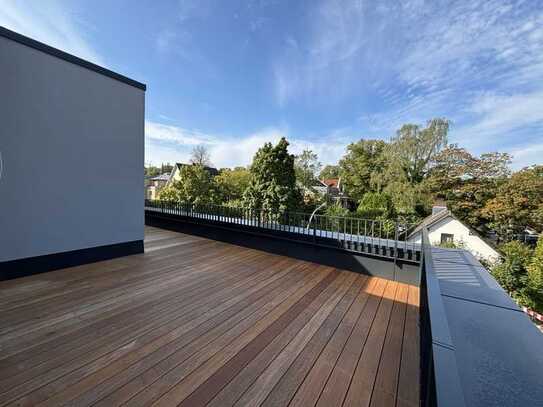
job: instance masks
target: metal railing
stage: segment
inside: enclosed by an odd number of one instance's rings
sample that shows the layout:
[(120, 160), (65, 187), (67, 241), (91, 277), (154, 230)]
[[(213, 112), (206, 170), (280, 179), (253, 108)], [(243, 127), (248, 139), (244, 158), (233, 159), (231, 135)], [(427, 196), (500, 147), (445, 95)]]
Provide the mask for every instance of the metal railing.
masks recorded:
[(409, 234), (417, 225), (413, 224), (383, 220), (364, 219), (353, 217), (345, 217), (297, 212), (285, 212), (279, 215), (268, 210), (234, 207), (222, 205), (178, 203), (145, 200), (145, 210), (149, 213), (157, 214), (180, 218), (200, 223), (210, 223), (226, 227), (232, 227), (311, 243), (317, 245), (339, 248), (360, 253), (364, 253), (384, 257), (418, 262), (420, 258), (420, 244), (408, 241)]

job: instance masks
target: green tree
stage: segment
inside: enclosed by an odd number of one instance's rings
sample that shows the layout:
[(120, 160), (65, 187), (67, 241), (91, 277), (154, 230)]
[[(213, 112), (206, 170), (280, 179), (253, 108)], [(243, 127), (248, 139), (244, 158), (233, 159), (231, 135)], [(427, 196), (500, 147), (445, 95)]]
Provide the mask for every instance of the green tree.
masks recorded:
[(217, 187), (217, 191), (222, 203), (227, 203), (241, 200), (245, 191), (249, 185), (251, 177), (249, 170), (243, 167), (237, 167), (233, 169), (224, 168), (220, 171), (219, 175), (215, 177), (215, 182)]
[(361, 140), (348, 146), (346, 155), (341, 159), (339, 164), (343, 185), (348, 196), (357, 201), (361, 200), (365, 193), (380, 190), (379, 180), (386, 167), (386, 161), (384, 153), (386, 144), (383, 140)]
[(319, 225), (319, 228), (324, 228), (336, 232), (344, 232), (346, 227), (346, 222), (342, 219), (352, 215), (349, 210), (343, 207), (340, 204), (336, 203), (326, 207), (325, 215), (328, 217), (326, 221), (323, 225)]
[(527, 268), (526, 284), (522, 294), (526, 306), (537, 311), (538, 312), (543, 313), (543, 238), (539, 238), (534, 254)]
[(158, 195), (158, 200), (163, 202), (172, 203), (177, 203), (181, 202), (179, 198), (178, 191), (177, 189), (172, 187), (173, 186), (168, 186), (161, 189)]
[(391, 218), (393, 214), (392, 202), (390, 196), (383, 192), (367, 192), (362, 198), (356, 212), (360, 217), (368, 219), (384, 219)]
[(539, 239), (538, 243), (534, 252), (530, 247), (516, 241), (511, 241), (501, 246), (502, 253), (504, 254), (504, 258), (502, 262), (494, 265), (491, 270), (492, 274), (504, 289), (521, 305), (532, 309), (543, 314), (543, 239)]
[(403, 222), (414, 223), (418, 222), (427, 215), (432, 203), (431, 195), (427, 192), (421, 184), (412, 185), (400, 177), (398, 179), (389, 181), (383, 191), (383, 192), (389, 196), (392, 204), (393, 211), (390, 213)]
[(145, 171), (144, 173), (146, 176), (153, 177), (166, 173), (170, 174), (173, 169), (173, 165), (172, 165), (168, 163), (162, 163), (160, 167), (151, 165), (147, 166), (145, 166)]
[(295, 156), (294, 165), (296, 177), (297, 181), (305, 188), (310, 191), (312, 191), (318, 173), (321, 167), (321, 164), (318, 160), (317, 154), (310, 150), (305, 150), (299, 155)]
[(175, 182), (170, 186), (163, 189), (159, 195), (159, 199), (172, 202), (199, 204), (204, 204), (217, 203), (217, 189), (213, 178), (209, 172), (201, 165), (184, 165), (180, 170), (180, 180)]
[(321, 171), (319, 174), (319, 179), (330, 179), (339, 178), (340, 176), (340, 169), (339, 165), (326, 165)]
[(447, 138), (450, 122), (442, 118), (437, 118), (429, 121), (426, 127), (422, 129), (419, 125), (411, 124), (405, 124), (397, 131), (397, 135), (391, 141), (387, 154), (389, 160), (399, 163), (405, 173), (408, 183), (415, 184), (422, 182), (429, 168), (429, 164), (432, 159), (441, 149), (447, 145)]
[(517, 298), (525, 283), (526, 269), (532, 255), (532, 250), (527, 246), (517, 241), (511, 241), (501, 246), (501, 250), (504, 256), (504, 258), (502, 262), (495, 265), (491, 271), (494, 276), (501, 286), (515, 298)]
[(274, 147), (271, 143), (267, 143), (257, 151), (253, 159), (253, 162), (250, 168), (251, 178), (249, 185), (244, 194), (243, 201), (245, 206), (255, 209), (263, 209), (269, 211), (272, 216), (277, 217), (281, 215), (285, 212), (295, 210), (299, 205), (301, 201), (301, 196), (300, 192), (296, 186), (296, 178), (294, 166), (294, 156), (288, 152), (288, 141), (284, 137)]
[(148, 177), (154, 177), (160, 175), (160, 168), (155, 166), (145, 166), (144, 169), (144, 175)]
[(530, 226), (539, 231), (543, 231), (543, 165), (538, 165), (529, 167), (515, 173), (505, 182), (500, 185), (495, 197), (487, 201), (482, 212), (485, 217), (490, 221), (490, 225), (499, 235), (503, 239), (509, 238), (511, 234), (522, 233), (525, 227)]
[(449, 208), (459, 218), (475, 228), (484, 231), (487, 221), (484, 208), (488, 201), (494, 198), (499, 186), (505, 182), (510, 172), (509, 168), (510, 156), (504, 153), (488, 153), (477, 157), (472, 155), (466, 150), (455, 145), (450, 145), (435, 156), (432, 161), (428, 175), (423, 184), (426, 189), (434, 196), (447, 202)]

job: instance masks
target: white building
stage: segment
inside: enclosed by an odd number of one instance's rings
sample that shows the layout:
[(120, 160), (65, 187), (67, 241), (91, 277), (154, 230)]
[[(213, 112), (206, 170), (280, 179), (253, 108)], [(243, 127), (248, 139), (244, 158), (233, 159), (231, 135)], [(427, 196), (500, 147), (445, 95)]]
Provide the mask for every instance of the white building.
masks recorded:
[(164, 188), (170, 180), (171, 174), (165, 173), (158, 176), (149, 179), (149, 183), (146, 187), (146, 199), (153, 200), (158, 199), (158, 194), (162, 188)]
[(480, 236), (476, 231), (463, 223), (459, 220), (444, 206), (434, 206), (431, 215), (424, 219), (422, 223), (409, 235), (408, 241), (416, 243), (421, 243), (422, 227), (428, 228), (430, 244), (435, 245), (452, 242), (462, 245), (465, 249), (471, 252), (475, 257), (490, 262), (494, 262), (500, 258), (500, 254), (493, 246), (493, 245)]

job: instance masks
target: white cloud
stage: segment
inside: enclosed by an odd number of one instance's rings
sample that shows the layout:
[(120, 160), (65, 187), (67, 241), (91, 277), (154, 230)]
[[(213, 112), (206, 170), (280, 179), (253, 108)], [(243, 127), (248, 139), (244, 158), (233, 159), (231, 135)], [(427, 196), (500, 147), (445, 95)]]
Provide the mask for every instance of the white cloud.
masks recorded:
[(353, 57), (357, 55), (365, 43), (364, 33), (366, 28), (362, 22), (364, 11), (361, 1), (347, 1), (331, 0), (320, 3), (317, 8), (309, 13), (307, 24), (307, 38), (303, 38), (303, 44), (289, 36), (286, 36), (284, 54), (275, 60), (273, 67), (276, 97), (279, 104), (283, 105), (292, 99), (301, 96), (309, 96), (315, 93), (322, 93), (328, 97), (338, 97), (349, 82), (354, 79), (357, 73), (355, 69), (356, 61)]
[(177, 126), (164, 124), (151, 121), (145, 121), (145, 131), (146, 139), (150, 141), (167, 142), (179, 145), (186, 145), (193, 146), (201, 144), (212, 144), (216, 141), (215, 137), (207, 135), (196, 130), (185, 129)]
[(54, 0), (49, 0), (45, 3), (40, 2), (9, 0), (2, 0), (0, 10), (0, 25), (64, 51), (100, 65), (105, 66), (104, 60), (93, 47), (91, 47), (85, 38), (80, 26), (73, 23), (78, 20), (74, 12)]
[(284, 136), (290, 142), (289, 151), (294, 154), (299, 154), (305, 149), (310, 149), (317, 153), (321, 162), (325, 164), (335, 164), (344, 153), (347, 141), (338, 135), (333, 133), (326, 137), (326, 141), (312, 141), (293, 138), (289, 136), (288, 130), (275, 127), (271, 127), (240, 137), (231, 137), (205, 134), (201, 132), (184, 129), (180, 127), (147, 121), (145, 125), (146, 143), (146, 163), (158, 164), (162, 162), (185, 162), (189, 160), (192, 148), (197, 145), (204, 145), (208, 147), (213, 165), (220, 168), (225, 167), (246, 166), (250, 164), (255, 153), (267, 142), (276, 143)]
[[(360, 112), (359, 123), (369, 134), (389, 135), (404, 122), (424, 123), (428, 118), (445, 116), (462, 125), (460, 130), (468, 132), (463, 138), (471, 139), (476, 131), (484, 130), (488, 135), (507, 136), (499, 132), (540, 122), (539, 89), (543, 73), (543, 11), (535, 2), (516, 0), (478, 0), (441, 3), (418, 0), (385, 3), (360, 0), (322, 0), (308, 12), (304, 21), (307, 35), (296, 37), (297, 47), (286, 46), (273, 62), (273, 81), (276, 98), (280, 107), (292, 102), (308, 102), (323, 101), (328, 105), (353, 100), (371, 100), (372, 105)], [(481, 95), (490, 92), (497, 98), (495, 112), (476, 112), (469, 110), (481, 102)]]
[(533, 143), (535, 144), (526, 145), (522, 147), (515, 148), (509, 151), (513, 158), (512, 166), (514, 170), (518, 170), (525, 167), (536, 164), (539, 165), (543, 165), (543, 143)]
[(528, 93), (524, 93), (508, 95), (484, 94), (474, 99), (470, 108), (472, 112), (477, 115), (477, 120), (465, 130), (472, 135), (477, 134), (481, 136), (498, 135), (507, 136), (510, 131), (527, 126), (539, 125), (543, 125), (543, 110), (542, 106), (543, 98), (543, 90), (539, 90)]

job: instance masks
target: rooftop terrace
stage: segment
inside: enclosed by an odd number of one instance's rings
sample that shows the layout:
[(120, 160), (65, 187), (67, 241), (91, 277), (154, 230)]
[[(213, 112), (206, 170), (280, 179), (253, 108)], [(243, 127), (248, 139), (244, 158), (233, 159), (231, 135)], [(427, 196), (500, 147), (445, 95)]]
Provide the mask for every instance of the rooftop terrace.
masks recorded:
[(141, 405), (226, 406), (230, 405), (419, 406), (419, 287), (194, 236), (146, 226), (145, 253), (46, 273), (0, 283), (0, 303), (3, 311), (0, 326), (0, 405)]

